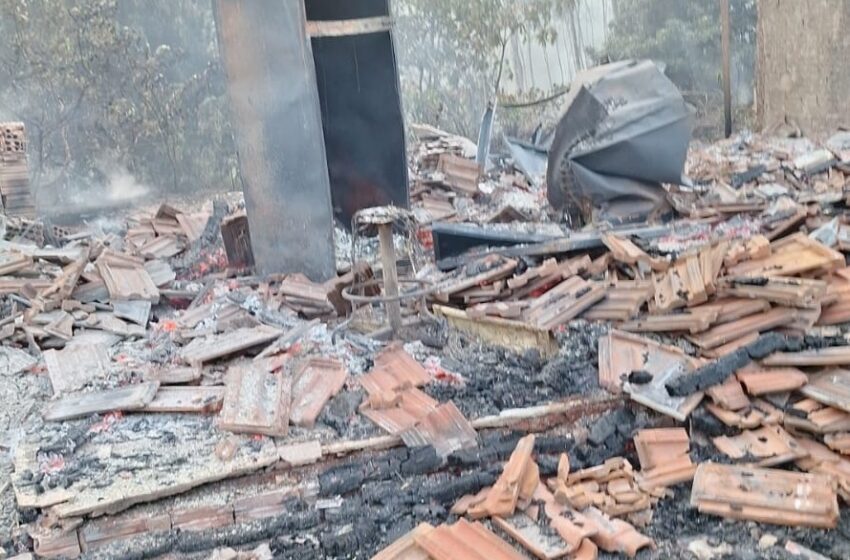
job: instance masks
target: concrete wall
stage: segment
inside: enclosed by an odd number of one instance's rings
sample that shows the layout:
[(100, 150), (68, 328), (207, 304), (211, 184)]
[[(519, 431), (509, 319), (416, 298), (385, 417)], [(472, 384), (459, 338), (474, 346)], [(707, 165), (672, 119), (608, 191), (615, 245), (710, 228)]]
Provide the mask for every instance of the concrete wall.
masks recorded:
[(835, 131), (838, 126), (850, 124), (850, 0), (759, 0), (757, 93), (757, 110), (759, 125), (764, 129), (786, 121), (800, 127), (808, 134), (823, 134)]

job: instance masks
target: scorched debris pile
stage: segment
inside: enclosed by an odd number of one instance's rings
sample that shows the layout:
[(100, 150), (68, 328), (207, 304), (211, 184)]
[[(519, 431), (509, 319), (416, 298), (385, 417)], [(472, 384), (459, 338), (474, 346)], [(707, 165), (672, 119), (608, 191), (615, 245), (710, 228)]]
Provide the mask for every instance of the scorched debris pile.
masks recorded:
[[(740, 550), (754, 557), (849, 552), (829, 530), (842, 527), (842, 506), (850, 497), (850, 349), (845, 327), (850, 318), (850, 231), (846, 214), (847, 156), (835, 139), (821, 147), (803, 139), (748, 136), (690, 149), (687, 186), (666, 186), (666, 197), (679, 216), (669, 223), (565, 231), (547, 210), (541, 178), (526, 175), (507, 158), (489, 172), (475, 166), (469, 141), (419, 126), (412, 193), (419, 230), (409, 237), (428, 247), (463, 232), (465, 245), (439, 264), (400, 261), (404, 343), (370, 335), (385, 319), (386, 305), (373, 286), (382, 273), (374, 244), (330, 282), (316, 283), (299, 274), (255, 277), (245, 274), (247, 239), (239, 203), (186, 212), (165, 204), (127, 218), (120, 234), (88, 226), (58, 228), (24, 217), (6, 217), (0, 256), (0, 382), (18, 387), (2, 447), (13, 468), (4, 496), (2, 543), (8, 553), (55, 557), (155, 557), (168, 554), (225, 558), (487, 558), (708, 557), (706, 551)], [(754, 522), (717, 525), (709, 516)]]

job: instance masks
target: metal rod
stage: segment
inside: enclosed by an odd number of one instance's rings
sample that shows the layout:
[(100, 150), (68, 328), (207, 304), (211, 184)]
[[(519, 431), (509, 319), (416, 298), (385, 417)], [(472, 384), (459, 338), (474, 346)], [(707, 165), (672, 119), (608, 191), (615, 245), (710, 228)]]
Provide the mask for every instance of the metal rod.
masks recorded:
[[(399, 293), (397, 267), (392, 233), (393, 229), (392, 223), (378, 225), (380, 248), (383, 272), (384, 287), (385, 295), (389, 298), (396, 298)], [(390, 322), (390, 326), (394, 335), (398, 333), (402, 325), (400, 302), (397, 300), (385, 302), (385, 305)]]
[(721, 40), (722, 62), (722, 72), (724, 103), (724, 115), (725, 137), (730, 137), (732, 133), (732, 112), (731, 85), (730, 20), (730, 7), (729, 0), (721, 0)]

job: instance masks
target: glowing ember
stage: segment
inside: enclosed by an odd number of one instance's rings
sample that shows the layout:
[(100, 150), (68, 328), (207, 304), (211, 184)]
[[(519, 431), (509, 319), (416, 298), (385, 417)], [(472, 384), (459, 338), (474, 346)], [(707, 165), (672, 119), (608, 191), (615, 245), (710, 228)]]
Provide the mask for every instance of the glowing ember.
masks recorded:
[(92, 433), (102, 433), (110, 430), (112, 426), (118, 423), (124, 416), (122, 412), (118, 411), (106, 413), (100, 421), (92, 425), (89, 430)]

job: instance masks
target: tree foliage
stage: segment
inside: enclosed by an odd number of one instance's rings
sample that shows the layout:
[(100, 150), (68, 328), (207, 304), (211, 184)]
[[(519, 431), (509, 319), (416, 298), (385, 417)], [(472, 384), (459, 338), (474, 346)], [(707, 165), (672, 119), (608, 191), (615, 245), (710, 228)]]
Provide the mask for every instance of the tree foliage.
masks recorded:
[(510, 40), (523, 40), (549, 44), (554, 41), (554, 30), (550, 24), (553, 15), (574, 5), (576, 0), (481, 0), (458, 2), (454, 0), (399, 0), (393, 4), (397, 22), (396, 44), (398, 49), (404, 102), (411, 120), (431, 123), (468, 136), (475, 136), (486, 104), (497, 92), (498, 84), (511, 73), (510, 64), (504, 55)]
[[(668, 76), (682, 89), (688, 91), (717, 90), (721, 64), (720, 47), (720, 2), (716, 0), (615, 0), (615, 13), (603, 52), (597, 53), (597, 58), (604, 56), (613, 60), (648, 58), (665, 63)], [(731, 0), (730, 5), (732, 51), (743, 67), (748, 63), (751, 69), (754, 58), (756, 12), (756, 0)]]
[[(103, 187), (114, 169), (125, 169), (139, 182), (164, 192), (230, 188), (237, 184), (237, 167), (223, 74), (220, 65), (210, 0), (0, 0), (0, 120), (22, 120), (29, 130), (31, 175), (41, 204), (53, 205), (86, 186)], [(474, 138), (484, 109), (514, 72), (505, 51), (511, 41), (551, 45), (556, 37), (551, 23), (554, 16), (568, 14), (575, 22), (578, 4), (583, 0), (391, 0), (397, 23), (395, 35), (404, 104), (409, 120), (431, 123)], [(578, 36), (569, 39), (578, 46)]]
[(0, 0), (0, 34), (5, 38), (0, 48), (0, 117), (24, 121), (28, 127), (32, 175), (42, 200), (61, 199), (63, 190), (77, 189), (81, 184), (101, 185), (113, 169), (126, 168), (140, 181), (165, 190), (201, 188), (218, 185), (231, 176), (235, 159), (213, 34), (211, 5), (206, 2), (149, 2), (142, 0), (25, 0)]

